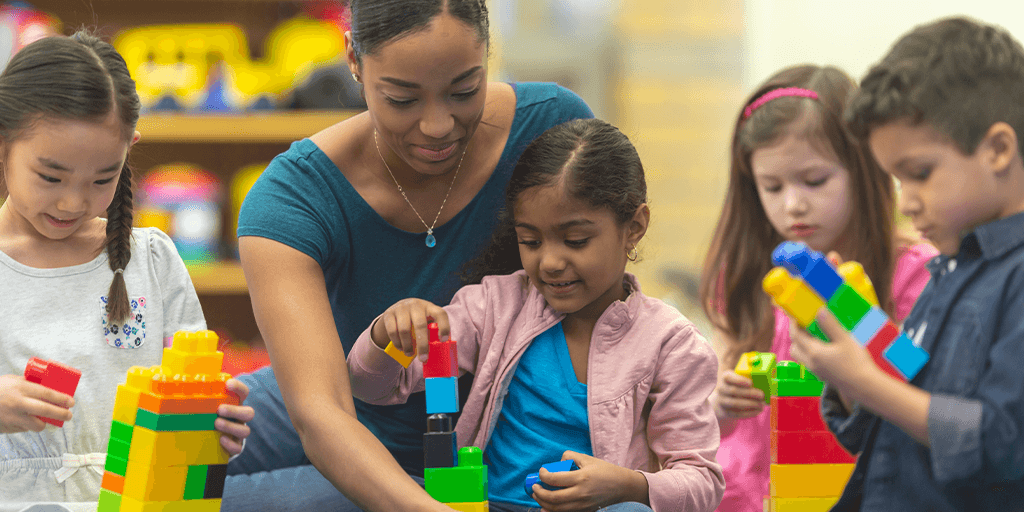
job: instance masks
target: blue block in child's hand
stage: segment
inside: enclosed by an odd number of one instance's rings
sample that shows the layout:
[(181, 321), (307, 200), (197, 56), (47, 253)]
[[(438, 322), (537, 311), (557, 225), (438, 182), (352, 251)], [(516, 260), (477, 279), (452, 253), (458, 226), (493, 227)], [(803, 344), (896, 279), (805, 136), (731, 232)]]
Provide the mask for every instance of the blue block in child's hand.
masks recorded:
[[(572, 459), (568, 459), (560, 461), (545, 464), (541, 467), (552, 473), (578, 470), (579, 468)], [(528, 496), (532, 496), (533, 492), (532, 488), (534, 484), (541, 484), (542, 487), (548, 490), (554, 490), (559, 489), (540, 481), (539, 472), (529, 474), (524, 481), (524, 488)]]
[(889, 347), (884, 350), (883, 355), (908, 381), (914, 378), (929, 359), (929, 354), (922, 348), (915, 345), (906, 334), (902, 334), (892, 342)]

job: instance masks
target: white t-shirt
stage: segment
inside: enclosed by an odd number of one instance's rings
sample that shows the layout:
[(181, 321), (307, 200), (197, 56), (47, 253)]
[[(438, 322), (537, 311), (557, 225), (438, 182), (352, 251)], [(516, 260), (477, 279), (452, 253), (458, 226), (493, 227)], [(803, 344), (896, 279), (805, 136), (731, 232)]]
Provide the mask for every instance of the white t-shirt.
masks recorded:
[(0, 251), (0, 375), (22, 375), (31, 356), (65, 363), (83, 372), (74, 397), (73, 418), (60, 428), (49, 425), (40, 433), (0, 434), (0, 511), (23, 509), (30, 502), (90, 502), (93, 511), (99, 495), (102, 468), (82, 467), (60, 484), (54, 472), (63, 466), (63, 455), (106, 454), (117, 384), (123, 383), (129, 366), (150, 366), (160, 364), (164, 339), (178, 331), (206, 329), (203, 313), (190, 277), (169, 236), (154, 228), (137, 228), (133, 230), (132, 257), (123, 274), (134, 314), (124, 325), (107, 325), (104, 303), (113, 275), (105, 252), (89, 263), (56, 269), (39, 269), (20, 264)]

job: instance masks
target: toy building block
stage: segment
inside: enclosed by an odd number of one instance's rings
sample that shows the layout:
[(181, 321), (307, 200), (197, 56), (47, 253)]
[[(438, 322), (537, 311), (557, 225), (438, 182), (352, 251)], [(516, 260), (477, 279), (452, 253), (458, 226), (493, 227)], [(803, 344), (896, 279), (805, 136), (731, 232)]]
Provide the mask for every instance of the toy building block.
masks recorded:
[(478, 447), (465, 447), (459, 450), (459, 463), (457, 467), (435, 468), (425, 468), (424, 477), (426, 490), (434, 499), (443, 503), (467, 503), (487, 501), (488, 497), (488, 489), (487, 468), (482, 461), (482, 450)]
[(806, 498), (771, 498), (765, 511), (774, 512), (829, 512), (839, 499), (837, 495), (832, 497)]
[(848, 331), (852, 331), (861, 319), (870, 311), (872, 307), (868, 301), (864, 299), (851, 287), (843, 282), (835, 291), (827, 303), (827, 307), (833, 314), (842, 326)]
[(875, 337), (881, 329), (891, 322), (886, 313), (876, 306), (872, 306), (869, 310), (860, 320), (850, 332), (853, 337), (864, 346)]
[(767, 274), (762, 283), (763, 289), (773, 298), (775, 303), (789, 314), (797, 323), (800, 327), (805, 328), (814, 321), (816, 313), (826, 303), (802, 281), (792, 276), (785, 268), (775, 267)]
[[(81, 371), (69, 366), (53, 361), (49, 361), (33, 357), (27, 363), (24, 373), (25, 379), (29, 381), (68, 395), (73, 396), (81, 376)], [(64, 421), (43, 417), (37, 417), (44, 422), (62, 428)]]
[(424, 455), (424, 468), (451, 467), (457, 466), (457, 442), (456, 435), (453, 430), (451, 418), (445, 414), (431, 414), (427, 421), (428, 431), (423, 435)]
[[(579, 469), (574, 460), (568, 459), (560, 461), (544, 464), (541, 467), (551, 473), (559, 472), (574, 471)], [(540, 480), (539, 472), (529, 474), (524, 481), (524, 489), (529, 497), (534, 494), (533, 487), (534, 484), (539, 484), (544, 488), (548, 490), (555, 490), (559, 488), (551, 486)]]
[(414, 358), (414, 355), (407, 355), (396, 347), (390, 340), (384, 352), (389, 355), (404, 367), (408, 368), (409, 365)]
[(752, 380), (754, 388), (762, 390), (764, 397), (765, 404), (770, 404), (770, 383), (772, 371), (774, 370), (776, 357), (774, 353), (770, 352), (748, 352), (741, 355), (734, 372)]
[(428, 357), (427, 361), (423, 364), (423, 373), (425, 378), (446, 377), (458, 377), (458, 368), (457, 345), (455, 341), (449, 340), (444, 342), (440, 341), (438, 324), (431, 322), (428, 326), (429, 340)]
[(803, 431), (808, 432), (819, 431), (829, 431), (820, 412), (820, 396), (776, 396), (771, 398), (770, 425), (771, 431)]
[(824, 383), (815, 376), (801, 364), (791, 361), (781, 361), (776, 364), (775, 376), (770, 382), (770, 395), (775, 396), (821, 396), (823, 389)]
[(454, 413), (459, 411), (458, 377), (433, 377), (425, 379), (426, 407), (427, 414), (446, 413)]
[(884, 358), (892, 364), (902, 375), (904, 379), (909, 380), (915, 376), (927, 362), (929, 358), (928, 353), (922, 348), (914, 344), (912, 340), (903, 333), (893, 341), (883, 353)]
[(773, 252), (772, 258), (775, 265), (784, 267), (796, 276), (800, 276), (823, 300), (828, 301), (843, 282), (842, 278), (828, 260), (819, 252), (810, 250), (804, 243), (783, 242)]
[(814, 432), (784, 431), (772, 431), (770, 442), (770, 459), (772, 464), (792, 464), (796, 465), (811, 464), (851, 464), (855, 462), (855, 457), (847, 452), (838, 442), (833, 434), (829, 431)]
[(837, 498), (842, 492), (853, 471), (855, 465), (851, 463), (840, 463), (838, 464), (773, 464), (770, 468), (770, 496), (790, 498), (830, 497)]
[(859, 262), (853, 261), (848, 261), (839, 265), (837, 269), (838, 273), (848, 285), (855, 289), (859, 295), (869, 302), (873, 306), (880, 306), (879, 301), (875, 290), (863, 267)]
[(460, 503), (446, 503), (447, 506), (455, 510), (462, 512), (489, 512), (489, 502), (483, 501), (484, 502)]

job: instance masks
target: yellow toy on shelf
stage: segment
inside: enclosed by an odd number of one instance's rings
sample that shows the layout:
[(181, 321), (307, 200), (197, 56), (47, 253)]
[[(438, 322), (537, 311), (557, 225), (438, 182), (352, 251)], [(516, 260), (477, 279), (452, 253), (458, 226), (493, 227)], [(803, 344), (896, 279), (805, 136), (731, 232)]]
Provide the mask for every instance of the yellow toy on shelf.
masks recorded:
[(214, 427), (219, 404), (238, 404), (238, 397), (227, 391), (226, 382), (231, 376), (222, 372), (223, 353), (218, 350), (218, 337), (213, 331), (179, 332), (174, 335), (171, 347), (165, 348), (161, 365), (148, 368), (132, 366), (127, 373), (126, 382), (117, 387), (107, 458), (97, 512), (190, 511), (218, 511), (220, 507), (229, 455), (220, 445), (220, 434)]

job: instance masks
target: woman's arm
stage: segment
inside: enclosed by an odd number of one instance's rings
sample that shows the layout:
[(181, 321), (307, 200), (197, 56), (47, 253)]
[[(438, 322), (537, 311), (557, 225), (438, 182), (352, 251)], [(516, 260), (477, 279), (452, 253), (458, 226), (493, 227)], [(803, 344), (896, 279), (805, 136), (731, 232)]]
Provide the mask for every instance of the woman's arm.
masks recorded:
[(449, 508), (435, 501), (401, 468), (383, 445), (357, 420), (344, 353), (334, 321), (321, 268), (312, 258), (288, 246), (266, 238), (244, 236), (239, 238), (240, 257), (253, 305), (256, 320), (267, 346), (288, 412), (296, 428), (308, 457), (320, 472), (359, 507), (373, 511), (413, 510), (451, 512)]

